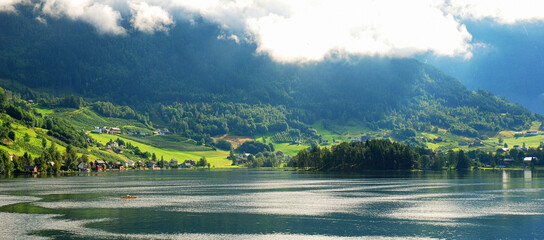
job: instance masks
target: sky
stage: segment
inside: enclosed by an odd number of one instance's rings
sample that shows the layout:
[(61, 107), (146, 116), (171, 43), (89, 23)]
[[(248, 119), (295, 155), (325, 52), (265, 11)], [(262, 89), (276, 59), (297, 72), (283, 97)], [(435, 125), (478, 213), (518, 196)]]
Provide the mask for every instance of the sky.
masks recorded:
[[(193, 21), (200, 18), (219, 24), (224, 34), (217, 38), (240, 43), (246, 42), (256, 45), (256, 53), (269, 56), (274, 61), (287, 64), (301, 64), (334, 59), (348, 59), (353, 56), (392, 57), (413, 57), (437, 66), (457, 78), (471, 88), (484, 88), (498, 94), (510, 97), (534, 110), (544, 113), (544, 88), (544, 84), (538, 84), (539, 78), (543, 76), (536, 70), (543, 67), (540, 63), (541, 43), (544, 18), (544, 0), (419, 0), (415, 1), (397, 0), (173, 0), (0, 0), (0, 11), (18, 15), (17, 6), (25, 5), (33, 6), (37, 22), (47, 25), (47, 18), (66, 18), (85, 22), (93, 26), (99, 34), (127, 37), (135, 31), (151, 34), (158, 32), (167, 32), (179, 21)], [(509, 93), (512, 84), (522, 81), (529, 81), (522, 88), (533, 88), (530, 92), (516, 91)], [(525, 100), (520, 100), (519, 94), (531, 95)], [(518, 60), (523, 57), (529, 58), (530, 62)], [(515, 68), (520, 71), (508, 71), (508, 67)]]

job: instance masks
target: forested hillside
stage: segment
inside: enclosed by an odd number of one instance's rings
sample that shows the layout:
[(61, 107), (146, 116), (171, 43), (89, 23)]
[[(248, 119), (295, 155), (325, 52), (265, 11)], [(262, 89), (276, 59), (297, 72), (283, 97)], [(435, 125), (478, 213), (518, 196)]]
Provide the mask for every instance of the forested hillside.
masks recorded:
[[(483, 90), (475, 92), (469, 90), (458, 81), (429, 66), (412, 59), (358, 58), (301, 65), (277, 64), (264, 55), (255, 54), (255, 46), (244, 42), (237, 42), (218, 38), (223, 34), (217, 26), (202, 20), (195, 23), (180, 22), (167, 33), (147, 34), (133, 31), (126, 36), (101, 35), (85, 23), (63, 19), (49, 18), (46, 24), (38, 23), (31, 9), (20, 9), (19, 15), (0, 13), (0, 77), (17, 83), (4, 82), (6, 88), (15, 87), (27, 99), (42, 99), (51, 105), (51, 96), (71, 94), (94, 104), (92, 109), (107, 116), (135, 119), (153, 127), (169, 127), (172, 131), (196, 140), (210, 141), (210, 137), (229, 133), (247, 136), (281, 134), (296, 137), (317, 137), (319, 133), (307, 126), (313, 122), (324, 121), (330, 124), (341, 125), (354, 120), (373, 130), (381, 129), (429, 132), (439, 127), (459, 136), (474, 137), (507, 129), (516, 130), (528, 129), (533, 121), (542, 121), (542, 117)], [(399, 134), (398, 139), (415, 137), (411, 134)], [(74, 101), (72, 107), (78, 108), (78, 101)]]

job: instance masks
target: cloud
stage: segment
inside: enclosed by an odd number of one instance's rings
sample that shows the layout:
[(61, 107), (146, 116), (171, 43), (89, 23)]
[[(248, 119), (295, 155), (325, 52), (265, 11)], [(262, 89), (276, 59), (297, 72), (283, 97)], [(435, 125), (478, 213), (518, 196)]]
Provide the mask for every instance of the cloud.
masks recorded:
[[(544, 21), (544, 3), (539, 0), (419, 0), (415, 1), (397, 0), (239, 0), (36, 0), (40, 12), (46, 15), (84, 21), (94, 26), (101, 33), (120, 35), (127, 35), (127, 30), (120, 24), (125, 16), (135, 30), (150, 33), (158, 31), (167, 31), (175, 24), (173, 16), (190, 20), (201, 17), (219, 25), (223, 33), (218, 39), (231, 39), (235, 41), (249, 41), (256, 44), (258, 53), (269, 55), (275, 61), (288, 63), (320, 61), (329, 57), (360, 56), (408, 57), (419, 54), (428, 53), (440, 56), (471, 58), (473, 49), (479, 45), (472, 42), (472, 35), (462, 22), (466, 20), (481, 20), (488, 19), (503, 24), (513, 24), (519, 22)], [(14, 12), (17, 4), (31, 4), (29, 0), (0, 0), (0, 11)]]
[(451, 4), (445, 8), (450, 12), (464, 19), (478, 20), (489, 19), (502, 24), (514, 24), (520, 22), (527, 22), (544, 21), (544, 2), (540, 0), (476, 0), (455, 0), (448, 3)]
[(267, 54), (278, 62), (297, 62), (320, 61), (331, 55), (355, 55), (405, 57), (420, 53), (431, 52), (441, 56), (471, 56), (471, 35), (464, 25), (460, 24), (451, 14), (444, 13), (441, 7), (442, 2), (433, 0), (404, 1), (390, 0), (371, 1), (351, 0), (328, 1), (324, 0), (270, 1), (230, 1), (212, 0), (208, 1), (176, 1), (178, 7), (197, 13), (222, 25), (227, 29), (242, 29), (256, 42), (258, 52)]
[(138, 30), (144, 32), (149, 33), (153, 33), (156, 31), (162, 31), (167, 32), (170, 26), (174, 24), (172, 17), (169, 13), (160, 7), (156, 6), (150, 6), (144, 2), (139, 3), (129, 3), (130, 10), (132, 17), (130, 21), (133, 27)]
[(120, 12), (115, 10), (110, 6), (106, 4), (89, 0), (45, 0), (43, 3), (42, 12), (53, 17), (61, 17), (65, 16), (74, 20), (81, 20), (92, 25), (101, 33), (120, 35), (126, 34), (126, 30), (118, 24), (122, 18)]
[(29, 1), (27, 0), (0, 0), (0, 12), (3, 12), (16, 13), (16, 11), (15, 6), (21, 4), (27, 3)]

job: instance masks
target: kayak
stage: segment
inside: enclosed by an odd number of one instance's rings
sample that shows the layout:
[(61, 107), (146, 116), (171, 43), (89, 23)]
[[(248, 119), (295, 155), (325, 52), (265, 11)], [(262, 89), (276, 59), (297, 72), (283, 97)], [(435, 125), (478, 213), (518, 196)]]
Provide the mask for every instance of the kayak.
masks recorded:
[(119, 198), (124, 199), (135, 199), (138, 197), (136, 196), (122, 196)]

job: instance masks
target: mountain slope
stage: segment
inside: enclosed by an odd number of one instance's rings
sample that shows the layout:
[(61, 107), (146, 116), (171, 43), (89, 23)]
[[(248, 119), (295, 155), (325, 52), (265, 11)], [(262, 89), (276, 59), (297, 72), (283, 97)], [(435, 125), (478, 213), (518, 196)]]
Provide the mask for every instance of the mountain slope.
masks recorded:
[[(413, 129), (423, 132), (429, 132), (436, 128), (445, 129), (454, 134), (469, 137), (476, 137), (482, 134), (493, 134), (506, 129), (517, 130), (528, 129), (533, 121), (542, 121), (542, 117), (520, 106), (482, 90), (475, 92), (470, 91), (459, 82), (434, 68), (411, 59), (356, 58), (301, 65), (287, 65), (275, 63), (265, 56), (255, 54), (255, 45), (219, 39), (222, 33), (216, 25), (202, 21), (195, 23), (179, 23), (167, 34), (159, 33), (155, 34), (131, 33), (126, 37), (99, 35), (88, 25), (63, 19), (47, 19), (47, 24), (38, 24), (30, 9), (21, 9), (20, 15), (0, 14), (0, 21), (7, 23), (0, 26), (0, 77), (10, 79), (34, 89), (45, 89), (78, 95), (90, 100), (104, 100), (131, 107), (158, 126), (167, 126), (182, 135), (198, 140), (227, 133), (246, 135), (268, 135), (282, 132), (294, 136), (318, 137), (307, 125), (317, 121), (327, 121), (333, 124), (342, 125), (355, 120), (371, 130), (396, 130)], [(40, 94), (30, 91), (33, 99)]]

